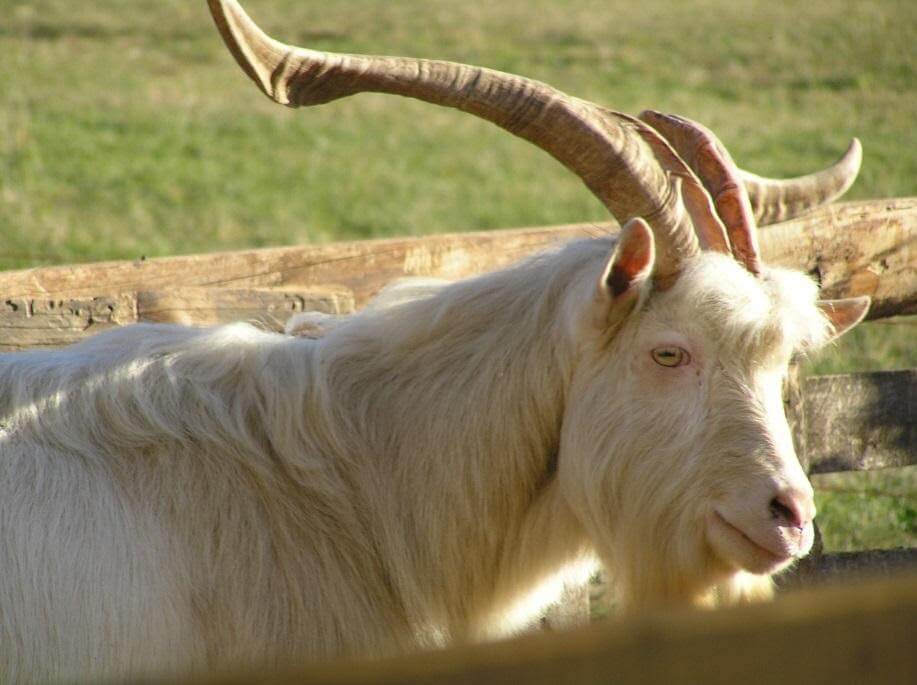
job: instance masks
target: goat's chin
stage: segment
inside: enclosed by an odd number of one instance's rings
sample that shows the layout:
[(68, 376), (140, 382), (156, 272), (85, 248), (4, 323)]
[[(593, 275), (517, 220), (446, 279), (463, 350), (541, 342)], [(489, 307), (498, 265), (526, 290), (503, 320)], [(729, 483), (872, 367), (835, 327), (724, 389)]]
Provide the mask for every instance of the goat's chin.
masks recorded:
[(756, 574), (774, 574), (786, 569), (799, 557), (805, 556), (811, 546), (811, 540), (801, 549), (794, 551), (779, 545), (764, 545), (756, 541), (737, 526), (732, 524), (722, 515), (714, 510), (706, 517), (706, 537), (714, 552), (721, 561), (734, 568)]

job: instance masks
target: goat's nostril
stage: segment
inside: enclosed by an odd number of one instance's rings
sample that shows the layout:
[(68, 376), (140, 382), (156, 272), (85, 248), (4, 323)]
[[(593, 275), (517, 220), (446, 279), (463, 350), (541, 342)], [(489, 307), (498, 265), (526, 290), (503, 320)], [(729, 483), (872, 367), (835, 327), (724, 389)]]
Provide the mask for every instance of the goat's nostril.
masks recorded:
[(782, 493), (772, 499), (769, 505), (769, 509), (773, 517), (779, 525), (797, 528), (802, 528), (808, 523), (809, 517), (803, 513), (803, 508), (799, 502), (791, 495), (786, 493)]

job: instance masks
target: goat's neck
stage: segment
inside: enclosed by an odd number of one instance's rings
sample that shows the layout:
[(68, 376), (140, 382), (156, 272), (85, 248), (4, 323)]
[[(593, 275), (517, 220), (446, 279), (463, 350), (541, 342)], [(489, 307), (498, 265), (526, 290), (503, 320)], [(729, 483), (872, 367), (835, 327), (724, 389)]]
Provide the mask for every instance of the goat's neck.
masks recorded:
[(520, 287), (519, 273), (507, 272), (450, 288), (430, 299), (355, 321), (323, 341), (324, 387), (334, 394), (323, 406), (334, 407), (340, 400), (350, 403), (338, 444), (356, 459), (364, 459), (367, 489), (362, 495), (383, 523), (375, 533), (386, 540), (381, 546), (413, 568), (405, 596), (426, 596), (431, 591), (453, 590), (456, 596), (441, 596), (437, 609), (449, 625), (460, 626), (465, 616), (504, 599), (491, 596), (523, 583), (522, 575), (546, 576), (582, 547), (581, 534), (570, 529), (570, 518), (555, 486), (551, 487), (570, 368), (559, 323), (560, 289)]

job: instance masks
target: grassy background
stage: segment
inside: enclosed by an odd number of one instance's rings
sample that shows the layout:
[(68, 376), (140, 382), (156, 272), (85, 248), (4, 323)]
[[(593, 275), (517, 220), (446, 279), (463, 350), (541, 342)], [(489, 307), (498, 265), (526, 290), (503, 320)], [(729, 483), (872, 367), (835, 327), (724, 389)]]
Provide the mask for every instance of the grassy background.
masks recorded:
[[(198, 252), (259, 246), (606, 219), (603, 209), (562, 166), (531, 146), (467, 115), (389, 96), (365, 95), (306, 111), (291, 111), (270, 103), (245, 79), (216, 35), (203, 0), (80, 0), (0, 0), (0, 268)], [(570, 93), (631, 113), (650, 107), (695, 117), (717, 131), (742, 166), (767, 176), (802, 174), (833, 161), (854, 134), (863, 140), (866, 163), (850, 198), (917, 195), (917, 5), (911, 0), (701, 1), (697, 2), (580, 0), (431, 1), (399, 0), (247, 0), (246, 7), (260, 24), (279, 38), (319, 49), (400, 54), (473, 62), (547, 81)], [(819, 503), (828, 546), (916, 543), (917, 475), (905, 472), (820, 484)], [(917, 366), (914, 320), (864, 326), (812, 365), (815, 372)], [(876, 495), (876, 479), (888, 477), (894, 495)]]

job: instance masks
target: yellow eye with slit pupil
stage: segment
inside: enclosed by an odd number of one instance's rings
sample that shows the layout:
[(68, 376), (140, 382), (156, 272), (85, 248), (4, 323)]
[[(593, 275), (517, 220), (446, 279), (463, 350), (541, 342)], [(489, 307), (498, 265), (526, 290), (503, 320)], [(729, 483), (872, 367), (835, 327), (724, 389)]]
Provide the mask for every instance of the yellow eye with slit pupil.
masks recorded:
[(686, 364), (690, 361), (690, 355), (682, 348), (673, 346), (654, 348), (651, 353), (653, 360), (658, 364), (665, 367), (677, 367)]

